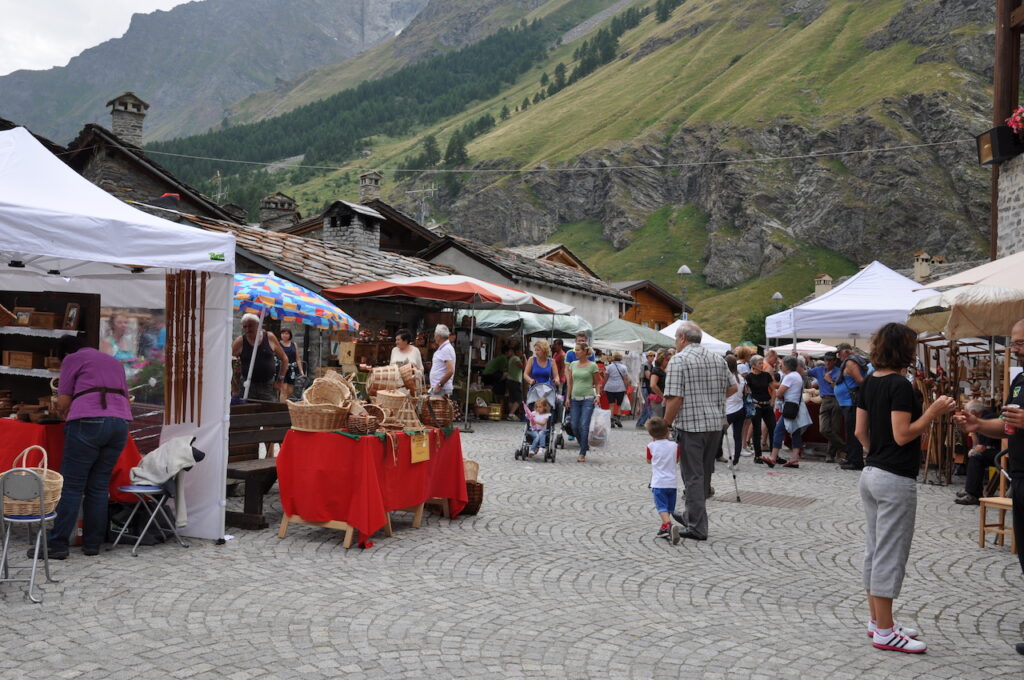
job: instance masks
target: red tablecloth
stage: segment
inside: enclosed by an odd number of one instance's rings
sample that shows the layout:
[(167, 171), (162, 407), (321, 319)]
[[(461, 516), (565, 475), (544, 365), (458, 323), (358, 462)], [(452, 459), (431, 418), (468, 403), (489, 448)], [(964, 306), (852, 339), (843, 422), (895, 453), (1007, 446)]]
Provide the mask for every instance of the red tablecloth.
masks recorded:
[[(0, 470), (7, 470), (11, 468), (14, 460), (24, 449), (34, 445), (39, 445), (46, 449), (48, 456), (48, 468), (59, 471), (62, 459), (64, 442), (63, 423), (46, 425), (27, 423), (9, 419), (0, 419)], [(128, 441), (113, 472), (109, 487), (111, 500), (118, 502), (136, 502), (138, 498), (131, 494), (124, 494), (117, 491), (118, 486), (130, 484), (130, 469), (138, 464), (141, 457), (133, 439), (129, 436)], [(39, 452), (29, 453), (28, 461), (31, 467), (39, 464)]]
[(431, 498), (447, 498), (452, 517), (461, 512), (467, 501), (460, 433), (456, 428), (447, 438), (441, 430), (430, 430), (430, 460), (418, 463), (411, 463), (411, 437), (403, 432), (390, 436), (390, 441), (374, 436), (353, 437), (335, 433), (311, 433), (292, 430), (286, 436), (277, 458), (280, 495), (284, 513), (312, 522), (343, 521), (354, 527), (366, 538), (385, 526), (387, 511), (413, 507)]

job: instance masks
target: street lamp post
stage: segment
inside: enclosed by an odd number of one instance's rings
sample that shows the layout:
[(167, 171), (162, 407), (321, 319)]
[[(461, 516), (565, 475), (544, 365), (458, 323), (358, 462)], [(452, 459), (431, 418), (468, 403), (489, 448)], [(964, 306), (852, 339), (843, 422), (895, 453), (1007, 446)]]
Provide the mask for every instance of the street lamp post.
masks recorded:
[(686, 297), (687, 289), (685, 281), (685, 276), (692, 274), (691, 268), (684, 264), (678, 268), (677, 273), (680, 277), (681, 283), (681, 298), (682, 306), (681, 319), (685, 320), (688, 319), (686, 308)]

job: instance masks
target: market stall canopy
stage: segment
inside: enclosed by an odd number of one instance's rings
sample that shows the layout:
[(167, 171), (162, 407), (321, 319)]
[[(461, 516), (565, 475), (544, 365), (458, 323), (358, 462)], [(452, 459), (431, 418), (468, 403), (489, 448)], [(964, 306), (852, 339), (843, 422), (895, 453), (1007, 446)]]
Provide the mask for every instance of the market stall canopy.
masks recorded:
[(530, 312), (518, 312), (511, 310), (461, 310), (457, 316), (457, 322), (468, 315), (474, 317), (476, 327), (492, 333), (501, 334), (521, 333), (526, 336), (549, 334), (555, 337), (571, 338), (581, 331), (592, 331), (592, 325), (581, 317), (573, 315), (564, 315), (542, 314)]
[(631, 351), (635, 347), (634, 343), (639, 340), (642, 344), (642, 350), (657, 349), (667, 349), (674, 346), (674, 341), (656, 330), (620, 319), (614, 319), (593, 330), (592, 345), (600, 349), (621, 350)]
[[(700, 344), (710, 351), (723, 354), (733, 348), (729, 344), (716, 338), (702, 329), (702, 339)], [(674, 342), (676, 330), (682, 322), (682, 320), (677, 320), (668, 326), (660, 330), (660, 333), (669, 336), (672, 340), (672, 346), (674, 346)]]
[(933, 294), (920, 301), (909, 313), (905, 323), (918, 332), (941, 332), (947, 339), (956, 340), (973, 337), (1005, 336), (1016, 321), (1024, 317), (1024, 288), (1011, 288), (983, 285), (966, 285), (937, 294)]
[(114, 265), (124, 273), (143, 267), (186, 269), (230, 274), (234, 272), (235, 240), (230, 234), (217, 234), (179, 225), (133, 208), (82, 177), (48, 151), (23, 127), (0, 133), (0, 256), (5, 264), (12, 263), (41, 274), (50, 272), (78, 276), (112, 273)]
[(783, 356), (794, 353), (801, 354), (807, 354), (816, 357), (820, 356), (827, 352), (836, 352), (836, 347), (812, 341), (803, 341), (797, 343), (795, 346), (791, 343), (773, 348), (779, 355)]
[(926, 291), (918, 291), (920, 284), (894, 271), (878, 261), (874, 261), (857, 274), (827, 293), (806, 303), (767, 317), (765, 323), (767, 338), (824, 337), (834, 338), (856, 336), (871, 337), (883, 324), (891, 322), (905, 322), (907, 314), (917, 302), (930, 294)]
[(1024, 278), (1022, 274), (1024, 270), (1024, 250), (1017, 253), (998, 259), (948, 277), (933, 282), (920, 288), (933, 290), (968, 285), (983, 285), (1007, 288), (1024, 288)]
[(384, 297), (405, 297), (447, 302), (459, 306), (468, 306), (477, 309), (512, 309), (550, 314), (570, 314), (575, 310), (572, 306), (541, 296), (517, 289), (460, 275), (420, 277), (398, 277), (325, 289), (322, 294), (329, 299), (350, 299)]
[(350, 331), (358, 331), (359, 325), (352, 317), (324, 298), (296, 284), (271, 274), (250, 274), (242, 273), (234, 275), (234, 306), (241, 311), (264, 315), (282, 322), (295, 323), (323, 329)]

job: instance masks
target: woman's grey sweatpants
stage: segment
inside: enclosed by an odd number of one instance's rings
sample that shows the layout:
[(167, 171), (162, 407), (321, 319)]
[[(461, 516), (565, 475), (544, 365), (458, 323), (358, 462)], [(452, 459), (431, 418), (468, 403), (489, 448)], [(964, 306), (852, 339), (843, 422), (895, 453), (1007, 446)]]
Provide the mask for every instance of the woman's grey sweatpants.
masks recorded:
[(863, 568), (864, 587), (873, 596), (893, 599), (899, 595), (906, 569), (915, 527), (917, 483), (915, 479), (898, 475), (870, 466), (864, 468), (861, 474), (859, 488), (866, 516), (866, 545)]

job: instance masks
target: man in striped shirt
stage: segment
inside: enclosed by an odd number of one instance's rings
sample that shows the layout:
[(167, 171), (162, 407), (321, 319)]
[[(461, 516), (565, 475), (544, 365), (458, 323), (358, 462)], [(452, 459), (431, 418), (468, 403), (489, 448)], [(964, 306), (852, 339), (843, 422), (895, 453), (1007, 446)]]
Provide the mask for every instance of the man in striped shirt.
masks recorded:
[(739, 389), (734, 385), (730, 385), (728, 367), (724, 359), (701, 346), (702, 330), (695, 322), (685, 321), (676, 330), (676, 354), (668, 364), (665, 387), (665, 421), (673, 424), (680, 451), (680, 465), (685, 492), (685, 508), (683, 513), (672, 513), (681, 526), (673, 526), (672, 533), (673, 544), (677, 544), (682, 537), (705, 541), (708, 534), (708, 519), (706, 509), (706, 493), (720, 448), (722, 427), (725, 422), (725, 399)]

